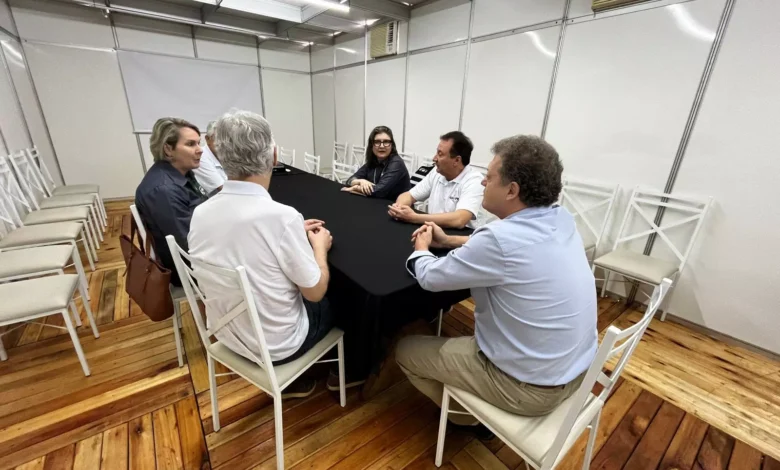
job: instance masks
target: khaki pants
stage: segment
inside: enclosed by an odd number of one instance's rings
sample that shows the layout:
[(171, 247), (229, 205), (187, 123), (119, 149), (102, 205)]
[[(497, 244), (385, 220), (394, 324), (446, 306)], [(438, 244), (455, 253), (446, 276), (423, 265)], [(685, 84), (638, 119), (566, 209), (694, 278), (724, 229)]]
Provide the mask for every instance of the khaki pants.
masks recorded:
[[(451, 385), (472, 393), (499, 408), (515, 414), (527, 416), (539, 416), (550, 412), (578, 389), (584, 377), (584, 373), (566, 385), (555, 387), (541, 387), (521, 382), (509, 376), (492, 364), (480, 350), (474, 337), (445, 338), (430, 336), (409, 336), (400, 341), (396, 350), (396, 359), (400, 367), (415, 387), (430, 398), (440, 406), (444, 384)], [(450, 414), (449, 419), (455, 424), (468, 425), (476, 422), (473, 417), (466, 415)], [(452, 402), (452, 409), (463, 410), (456, 402)]]

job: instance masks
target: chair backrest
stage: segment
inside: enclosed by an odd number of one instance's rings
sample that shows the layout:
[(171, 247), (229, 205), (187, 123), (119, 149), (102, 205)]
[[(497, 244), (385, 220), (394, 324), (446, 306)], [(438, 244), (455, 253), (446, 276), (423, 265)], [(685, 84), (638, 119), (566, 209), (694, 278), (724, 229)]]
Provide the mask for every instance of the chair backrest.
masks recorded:
[(597, 250), (610, 218), (615, 199), (619, 191), (619, 185), (586, 181), (566, 176), (563, 179), (563, 185), (560, 197), (560, 205), (570, 212), (578, 224), (578, 229), (584, 228), (580, 234), (585, 242), (592, 242), (594, 252)]
[(294, 165), (295, 161), (295, 149), (287, 149), (280, 147), (279, 150), (279, 160), (283, 163), (290, 165)]
[(365, 160), (366, 148), (365, 146), (355, 145), (353, 144), (351, 147), (350, 156), (347, 162), (348, 163), (357, 169), (362, 166)]
[(10, 155), (8, 159), (17, 177), (18, 182), (30, 203), (36, 210), (39, 209), (39, 198), (41, 199), (49, 197), (48, 193), (36, 167), (32, 164), (25, 151), (20, 151)]
[[(624, 368), (669, 290), (673, 281), (669, 279), (664, 279), (660, 285), (656, 286), (644, 315), (640, 321), (628, 328), (621, 330), (613, 325), (608, 328), (581, 385), (573, 396), (570, 408), (564, 419), (553, 444), (543, 460), (543, 467), (552, 468), (554, 462), (561, 457), (560, 453), (575, 425), (587, 407), (591, 392), (597, 381), (604, 387), (594, 399), (600, 401), (601, 407), (605, 403)], [(605, 364), (614, 359), (618, 360), (608, 376), (604, 371)]]
[(434, 164), (432, 157), (423, 157), (418, 155), (417, 158), (417, 163), (416, 163), (418, 167), (429, 166), (433, 166)]
[(408, 172), (412, 174), (418, 166), (417, 165), (417, 158), (415, 154), (411, 153), (399, 153), (399, 154), (407, 168)]
[(52, 196), (54, 188), (56, 187), (55, 182), (45, 162), (41, 156), (37, 146), (25, 150), (38, 175), (49, 196)]
[(304, 167), (305, 171), (318, 175), (320, 174), (320, 164), (321, 160), (319, 156), (312, 155), (306, 152), (304, 154)]
[(433, 166), (432, 165), (423, 165), (419, 166), (415, 172), (411, 175), (410, 180), (411, 186), (413, 187), (421, 181), (433, 170)]
[(334, 142), (333, 157), (334, 162), (348, 163), (348, 151), (349, 145), (347, 142), (343, 143)]
[[(257, 311), (251, 288), (244, 267), (240, 266), (233, 269), (220, 267), (191, 256), (179, 247), (171, 234), (166, 239), (190, 306), (203, 345), (207, 348), (212, 344), (210, 338), (218, 331), (226, 326), (233, 320), (242, 315), (249, 315), (252, 327), (260, 345), (262, 358), (258, 358), (247, 349), (248, 353), (253, 356), (254, 362), (267, 374), (272, 390), (265, 390), (276, 397), (279, 391), (278, 383), (262, 328), (260, 316)], [(220, 289), (234, 292), (238, 303), (222, 317), (205, 322), (198, 300), (207, 306), (210, 300), (204, 292), (212, 282), (219, 282)]]
[[(618, 232), (618, 236), (613, 245), (613, 250), (622, 244), (638, 239), (648, 237), (654, 233), (661, 239), (678, 260), (678, 271), (682, 271), (708, 211), (712, 201), (711, 197), (705, 201), (694, 198), (674, 195), (652, 190), (640, 190), (637, 186), (632, 192), (629, 202)], [(688, 216), (659, 226), (654, 222), (655, 212), (658, 208), (670, 209)], [(667, 233), (670, 229), (693, 225), (693, 230), (680, 250)], [(651, 227), (647, 230), (635, 232), (629, 223), (633, 215), (637, 216)], [(653, 212), (648, 214), (644, 208), (650, 208)]]
[(334, 160), (333, 165), (332, 180), (344, 184), (355, 172), (354, 167), (346, 163), (336, 162)]
[[(137, 209), (136, 205), (130, 205), (130, 210), (135, 221), (137, 226), (138, 231), (141, 237), (141, 241), (144, 245), (146, 242), (147, 232), (144, 224)], [(157, 259), (153, 248), (150, 248), (150, 255), (151, 259)]]
[(5, 222), (9, 224), (14, 228), (23, 226), (22, 217), (33, 210), (31, 205), (22, 191), (14, 174), (14, 172), (9, 164), (10, 157), (0, 156), (0, 197), (3, 201), (2, 213), (0, 217)]

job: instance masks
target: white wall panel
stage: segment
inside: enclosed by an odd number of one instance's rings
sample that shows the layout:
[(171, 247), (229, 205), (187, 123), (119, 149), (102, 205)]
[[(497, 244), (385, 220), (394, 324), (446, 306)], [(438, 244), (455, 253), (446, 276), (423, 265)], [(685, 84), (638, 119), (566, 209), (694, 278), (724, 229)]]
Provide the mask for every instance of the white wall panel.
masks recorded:
[(132, 196), (142, 176), (142, 168), (136, 142), (132, 132), (132, 125), (123, 90), (116, 52), (81, 49), (26, 43), (24, 48), (33, 76), (62, 170), (65, 183), (70, 184), (92, 183), (101, 185), (101, 194), (107, 198)]
[(38, 0), (12, 0), (11, 5), (18, 29), (21, 38), (61, 44), (71, 44), (110, 48), (114, 48), (114, 41), (109, 22), (99, 10), (81, 7), (58, 2), (50, 2)]
[(146, 169), (148, 170), (154, 163), (153, 156), (151, 152), (150, 145), (151, 134), (147, 133), (137, 135), (140, 141), (140, 142)]
[(476, 0), (472, 36), (475, 37), (507, 30), (524, 27), (544, 22), (561, 19), (563, 15), (565, 0)]
[(189, 57), (194, 57), (194, 50), (190, 26), (181, 24), (125, 15), (115, 15), (114, 20), (120, 48), (125, 49), (153, 52)]
[(780, 161), (777, 157), (777, 131), (780, 127), (780, 71), (774, 58), (780, 57), (780, 3), (773, 0), (756, 0), (749, 2), (737, 2), (687, 151), (675, 187), (675, 192), (692, 193), (714, 196), (714, 205), (704, 224), (699, 240), (669, 305), (670, 313), (780, 354), (780, 316), (776, 313), (780, 300), (780, 267), (780, 247), (777, 235), (780, 231), (780, 211), (777, 204), (777, 177), (780, 173)]
[(365, 56), (365, 39), (362, 34), (360, 36), (346, 41), (341, 42), (335, 45), (336, 62), (336, 66), (348, 65), (351, 64), (364, 62)]
[(309, 75), (263, 70), (263, 81), (266, 116), (272, 127), (277, 145), (296, 150), (296, 166), (303, 168), (304, 152), (314, 153), (314, 139), (312, 119), (311, 79)]
[(471, 4), (469, 0), (439, 0), (412, 10), (411, 25), (409, 44), (411, 50), (415, 50), (467, 39)]
[[(559, 151), (568, 175), (620, 183), (626, 188), (639, 184), (663, 188), (674, 158), (707, 57), (722, 8), (723, 0), (676, 5), (571, 25), (567, 29), (546, 138)], [(681, 27), (675, 12), (679, 7), (697, 27), (696, 34)]]
[(33, 142), (37, 147), (52, 176), (58, 185), (63, 184), (54, 153), (53, 147), (48, 135), (43, 117), (36, 98), (32, 83), (28, 74), (22, 51), (21, 45), (15, 41), (4, 41), (2, 45), (22, 108), (23, 113), (33, 139)]
[(341, 143), (345, 142), (364, 145), (364, 125), (363, 120), (364, 114), (364, 100), (365, 66), (360, 66), (335, 71), (336, 111), (336, 140)]
[[(26, 129), (23, 113), (17, 102), (14, 84), (11, 79), (9, 66), (0, 56), (0, 129), (4, 137), (8, 152), (15, 152), (30, 147), (32, 144)], [(8, 61), (15, 60), (14, 56), (10, 56)]]
[(317, 46), (313, 46), (311, 57), (311, 65), (313, 73), (314, 72), (334, 67), (334, 47), (332, 46), (327, 47)]
[(475, 163), (487, 164), (491, 159), (490, 148), (498, 139), (517, 134), (530, 134), (539, 135), (542, 127), (560, 27), (550, 28), (476, 43), (472, 45), (464, 113), (463, 130), (474, 141), (475, 149), (472, 159)]
[(327, 162), (326, 167), (330, 167), (330, 163), (332, 156), (333, 145), (336, 138), (335, 134), (334, 107), (334, 81), (333, 72), (325, 72), (312, 75), (313, 99), (314, 133), (315, 153), (323, 158), (323, 163)]
[(574, 18), (593, 15), (592, 6), (593, 0), (571, 0), (568, 17), (570, 18)]
[(408, 36), (409, 22), (405, 21), (400, 21), (398, 31), (398, 54), (405, 54), (407, 51), (407, 42)]
[(257, 54), (256, 39), (252, 36), (230, 33), (222, 31), (205, 28), (196, 28), (196, 45), (199, 58), (245, 63), (251, 65), (258, 65)]
[(310, 72), (310, 61), (309, 54), (306, 50), (300, 51), (291, 51), (268, 49), (260, 48), (260, 59), (262, 67), (268, 67), (307, 72)]
[(4, 0), (0, 1), (0, 26), (6, 30), (14, 34), (18, 34), (13, 22), (12, 13), (9, 4)]
[(383, 125), (388, 127), (393, 131), (395, 140), (399, 150), (403, 147), (403, 119), (406, 58), (373, 63), (368, 65), (368, 74), (366, 100), (366, 139), (375, 126)]
[(406, 137), (405, 150), (419, 155), (434, 156), (440, 135), (458, 128), (466, 51), (465, 45), (410, 56), (407, 98)]
[(151, 130), (156, 120), (164, 116), (175, 116), (184, 118), (205, 129), (207, 123), (234, 107), (262, 113), (259, 69), (253, 66), (232, 64), (125, 51), (119, 51), (119, 58), (126, 87), (135, 130), (142, 131)]

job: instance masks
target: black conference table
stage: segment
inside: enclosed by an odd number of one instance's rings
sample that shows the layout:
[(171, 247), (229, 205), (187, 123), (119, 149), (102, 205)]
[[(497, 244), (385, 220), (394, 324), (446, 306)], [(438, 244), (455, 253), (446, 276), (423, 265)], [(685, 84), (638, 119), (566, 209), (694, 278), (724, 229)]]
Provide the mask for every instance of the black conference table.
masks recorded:
[[(392, 201), (364, 197), (340, 191), (341, 184), (289, 167), (286, 172), (273, 173), (269, 192), (275, 201), (294, 207), (307, 219), (314, 218), (323, 220), (333, 236), (333, 243), (328, 259), (331, 276), (327, 296), (345, 334), (345, 352), (347, 372), (350, 377), (363, 378), (376, 371), (384, 356), (388, 340), (403, 325), (437, 309), (454, 304), (471, 296), (468, 290), (433, 293), (423, 290), (406, 269), (406, 260), (413, 251), (411, 235), (418, 226), (395, 221), (387, 213), (387, 207)], [(469, 235), (471, 230), (446, 230), (452, 234)]]

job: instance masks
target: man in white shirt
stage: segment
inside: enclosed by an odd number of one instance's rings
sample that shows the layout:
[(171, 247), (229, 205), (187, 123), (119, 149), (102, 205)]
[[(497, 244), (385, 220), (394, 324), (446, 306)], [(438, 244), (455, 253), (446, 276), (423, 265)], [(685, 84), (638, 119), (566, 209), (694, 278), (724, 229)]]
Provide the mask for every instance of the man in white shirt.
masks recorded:
[(207, 144), (202, 147), (203, 152), (201, 156), (200, 167), (193, 171), (198, 182), (204, 189), (206, 194), (210, 195), (216, 190), (221, 189), (224, 183), (228, 178), (220, 162), (216, 157), (216, 153), (214, 150), (214, 128), (216, 121), (211, 121), (208, 125), (205, 139)]
[[(469, 165), (473, 147), (471, 140), (458, 130), (441, 135), (436, 155), (432, 158), (437, 171), (432, 171), (420, 182), (409, 191), (401, 194), (393, 205), (389, 206), (388, 214), (397, 220), (418, 224), (430, 221), (447, 228), (462, 228), (466, 226), (472, 228), (482, 204), (483, 190), (482, 181), (483, 175)], [(428, 214), (417, 214), (412, 208), (413, 203), (428, 200)]]
[[(246, 111), (235, 111), (222, 116), (213, 127), (214, 145), (229, 178), (224, 184), (222, 191), (198, 207), (193, 214), (188, 239), (190, 256), (226, 268), (244, 267), (251, 287), (271, 360), (276, 364), (288, 362), (301, 356), (325, 336), (333, 326), (332, 316), (325, 296), (329, 279), (327, 256), (333, 238), (320, 220), (305, 220), (296, 209), (273, 201), (268, 192), (273, 167), (276, 161), (275, 146), (269, 124), (262, 116)], [(261, 348), (248, 314), (241, 314), (215, 334), (218, 340), (233, 351), (255, 361), (261, 362)], [(195, 269), (201, 281), (200, 285), (209, 300), (206, 311), (209, 323), (213, 324), (235, 307), (241, 298), (235, 290), (225, 288), (221, 281)], [(303, 397), (313, 392), (316, 381), (302, 380), (285, 389), (284, 397)]]

